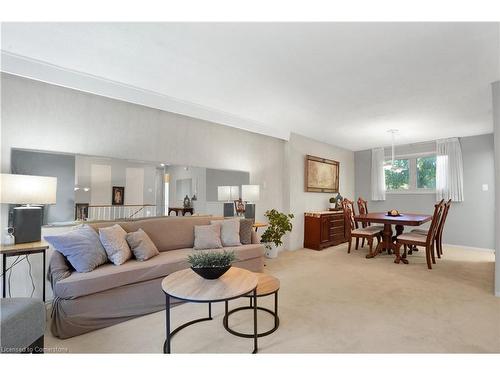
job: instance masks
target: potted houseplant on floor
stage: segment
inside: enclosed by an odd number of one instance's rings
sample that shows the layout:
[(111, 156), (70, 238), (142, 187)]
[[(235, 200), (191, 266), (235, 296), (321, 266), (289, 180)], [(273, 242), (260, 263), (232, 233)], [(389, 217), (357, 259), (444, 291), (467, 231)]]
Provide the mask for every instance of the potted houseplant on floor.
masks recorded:
[(198, 251), (188, 256), (188, 261), (190, 264), (192, 270), (205, 279), (217, 279), (230, 269), (231, 265), (236, 259), (234, 252), (225, 250), (223, 252), (207, 251)]
[(292, 214), (286, 214), (278, 211), (274, 209), (266, 211), (265, 215), (268, 220), (268, 226), (266, 230), (263, 234), (261, 238), (261, 243), (265, 244), (266, 252), (266, 256), (270, 258), (275, 258), (278, 254), (278, 247), (282, 245), (282, 238), (286, 233), (291, 231), (293, 226), (291, 220), (295, 216)]

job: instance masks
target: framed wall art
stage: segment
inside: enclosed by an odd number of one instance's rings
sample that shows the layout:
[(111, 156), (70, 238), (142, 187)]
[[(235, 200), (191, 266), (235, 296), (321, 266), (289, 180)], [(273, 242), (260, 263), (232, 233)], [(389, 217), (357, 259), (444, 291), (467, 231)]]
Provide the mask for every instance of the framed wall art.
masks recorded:
[(339, 168), (340, 164), (338, 161), (307, 155), (306, 154), (305, 165), (305, 191), (308, 192), (333, 193), (338, 193), (339, 189)]

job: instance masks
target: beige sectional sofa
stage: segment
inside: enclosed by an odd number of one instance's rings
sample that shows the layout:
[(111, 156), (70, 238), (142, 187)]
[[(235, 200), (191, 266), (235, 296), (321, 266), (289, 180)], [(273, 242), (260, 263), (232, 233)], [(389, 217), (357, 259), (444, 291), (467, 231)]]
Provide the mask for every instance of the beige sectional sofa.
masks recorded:
[[(128, 233), (141, 228), (148, 234), (161, 254), (143, 262), (132, 259), (119, 266), (107, 263), (88, 273), (79, 273), (73, 270), (64, 257), (55, 250), (50, 261), (48, 278), (51, 282), (54, 294), (51, 331), (58, 338), (67, 338), (105, 327), (146, 314), (165, 309), (165, 298), (161, 288), (161, 280), (170, 273), (189, 267), (186, 256), (194, 251), (194, 225), (207, 225), (212, 220), (221, 218), (191, 216), (193, 217), (166, 217), (123, 222), (118, 222)], [(262, 271), (264, 264), (264, 247), (259, 242), (256, 233), (252, 230), (252, 244), (226, 248), (235, 251), (237, 260), (233, 265), (256, 272)], [(116, 224), (116, 222), (90, 224), (95, 229)]]

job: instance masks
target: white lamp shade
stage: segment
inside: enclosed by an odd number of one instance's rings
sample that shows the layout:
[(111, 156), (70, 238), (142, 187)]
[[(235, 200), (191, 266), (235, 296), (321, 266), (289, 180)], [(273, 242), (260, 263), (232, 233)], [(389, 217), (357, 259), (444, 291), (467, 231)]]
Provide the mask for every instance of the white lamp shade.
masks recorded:
[(248, 202), (255, 202), (259, 200), (260, 196), (260, 185), (242, 185), (242, 200)]
[(57, 177), (51, 177), (24, 175), (8, 174), (0, 174), (0, 202), (8, 204), (56, 204)]
[(218, 201), (229, 201), (231, 197), (231, 187), (229, 186), (218, 186)]
[(240, 198), (239, 191), (239, 186), (230, 186), (230, 200), (235, 201), (233, 200), (238, 200)]

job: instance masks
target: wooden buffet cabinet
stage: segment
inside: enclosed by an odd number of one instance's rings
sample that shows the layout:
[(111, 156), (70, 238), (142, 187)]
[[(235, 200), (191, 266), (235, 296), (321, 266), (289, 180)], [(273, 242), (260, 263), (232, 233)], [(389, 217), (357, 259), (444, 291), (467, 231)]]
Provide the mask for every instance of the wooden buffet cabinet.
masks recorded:
[(337, 211), (306, 212), (304, 219), (304, 247), (307, 248), (317, 250), (321, 250), (327, 247), (339, 245), (340, 244), (346, 242), (344, 219), (343, 210)]

